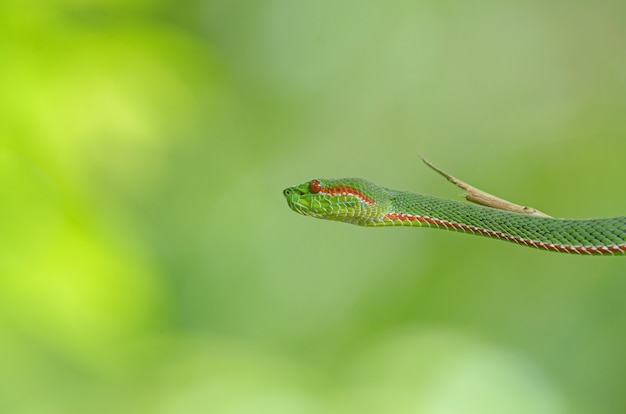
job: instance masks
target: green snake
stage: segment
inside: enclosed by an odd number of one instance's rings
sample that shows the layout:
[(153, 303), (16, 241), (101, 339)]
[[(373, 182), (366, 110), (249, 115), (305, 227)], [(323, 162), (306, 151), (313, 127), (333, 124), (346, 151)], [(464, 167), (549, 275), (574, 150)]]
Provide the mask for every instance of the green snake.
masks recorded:
[(290, 208), (300, 214), (317, 218), (344, 222), (364, 226), (426, 226), (458, 231), (500, 239), (539, 249), (560, 252), (596, 255), (607, 255), (626, 254), (626, 216), (595, 219), (573, 219), (547, 218), (506, 211), (469, 203), (385, 188), (361, 178), (342, 179), (316, 179), (285, 189), (283, 193)]

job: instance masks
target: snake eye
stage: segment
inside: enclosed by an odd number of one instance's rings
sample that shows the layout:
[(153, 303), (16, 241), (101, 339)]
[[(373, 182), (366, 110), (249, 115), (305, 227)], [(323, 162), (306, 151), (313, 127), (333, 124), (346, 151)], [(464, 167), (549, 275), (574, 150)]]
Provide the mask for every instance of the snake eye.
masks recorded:
[(319, 193), (321, 190), (321, 186), (320, 182), (316, 180), (312, 180), (309, 184), (309, 189), (310, 193), (315, 194)]

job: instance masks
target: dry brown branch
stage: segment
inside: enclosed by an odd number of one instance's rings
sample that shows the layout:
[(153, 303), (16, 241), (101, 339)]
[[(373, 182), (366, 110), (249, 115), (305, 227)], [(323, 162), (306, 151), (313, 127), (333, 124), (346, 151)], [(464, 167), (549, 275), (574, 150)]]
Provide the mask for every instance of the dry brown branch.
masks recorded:
[(422, 155), (419, 155), (420, 159), (430, 167), (451, 182), (466, 191), (465, 197), (468, 201), (482, 205), (502, 210), (510, 211), (523, 214), (544, 217), (551, 217), (531, 207), (521, 206), (488, 193), (470, 185), (458, 179), (435, 166), (424, 158)]

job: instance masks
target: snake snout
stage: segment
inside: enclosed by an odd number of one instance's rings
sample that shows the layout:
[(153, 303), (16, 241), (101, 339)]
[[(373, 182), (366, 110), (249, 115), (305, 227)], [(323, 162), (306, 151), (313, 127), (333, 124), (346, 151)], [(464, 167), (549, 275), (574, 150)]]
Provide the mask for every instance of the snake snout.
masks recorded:
[(288, 199), (295, 195), (300, 196), (301, 196), (305, 193), (304, 192), (296, 187), (290, 187), (283, 190), (283, 195)]

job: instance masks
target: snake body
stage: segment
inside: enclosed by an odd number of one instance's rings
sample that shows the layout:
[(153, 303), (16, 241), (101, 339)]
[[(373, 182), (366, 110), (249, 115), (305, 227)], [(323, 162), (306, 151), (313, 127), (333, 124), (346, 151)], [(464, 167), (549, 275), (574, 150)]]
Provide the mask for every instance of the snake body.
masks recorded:
[(511, 212), (469, 203), (385, 188), (361, 178), (343, 179), (318, 179), (287, 188), (283, 192), (291, 209), (301, 214), (318, 218), (343, 222), (364, 226), (426, 226), (458, 231), (500, 239), (539, 249), (560, 252), (596, 255), (626, 255), (626, 216), (594, 219), (573, 219), (547, 218)]

